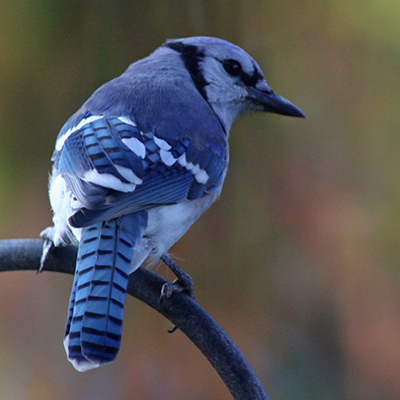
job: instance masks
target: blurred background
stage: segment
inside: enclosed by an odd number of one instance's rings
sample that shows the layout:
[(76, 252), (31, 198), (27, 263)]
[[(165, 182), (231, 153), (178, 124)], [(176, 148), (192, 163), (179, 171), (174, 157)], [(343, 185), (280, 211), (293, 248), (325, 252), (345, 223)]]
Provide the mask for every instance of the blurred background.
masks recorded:
[[(400, 2), (396, 0), (367, 1), (353, 0), (172, 0), (120, 1), (2, 0), (0, 10), (0, 239), (38, 237), (41, 230), (51, 224), (51, 212), (47, 196), (47, 178), (51, 167), (50, 160), (58, 130), (99, 85), (122, 73), (130, 63), (147, 55), (168, 38), (201, 35), (219, 36), (243, 47), (259, 62), (271, 87), (303, 110), (306, 120), (263, 114), (241, 119), (231, 129), (231, 164), (221, 198), (171, 250), (183, 268), (194, 277), (197, 299), (233, 338), (255, 369), (272, 400), (322, 399), (383, 400), (400, 398), (400, 111)], [(82, 374), (75, 371), (66, 358), (62, 344), (72, 277), (56, 273), (10, 272), (0, 274), (0, 386), (2, 399), (30, 400), (65, 399), (136, 399), (140, 400), (199, 399), (231, 399), (228, 391), (202, 355), (182, 333), (167, 334), (171, 323), (132, 297), (127, 299), (123, 343), (116, 363)], [(174, 279), (162, 265), (157, 272)]]

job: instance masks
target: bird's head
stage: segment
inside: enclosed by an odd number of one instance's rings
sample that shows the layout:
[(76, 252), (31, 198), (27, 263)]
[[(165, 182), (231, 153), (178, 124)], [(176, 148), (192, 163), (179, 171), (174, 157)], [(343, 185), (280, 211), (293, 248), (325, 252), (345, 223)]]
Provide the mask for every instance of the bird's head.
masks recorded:
[(284, 98), (272, 91), (266, 82), (260, 68), (251, 56), (238, 46), (224, 40), (211, 37), (191, 37), (187, 38), (168, 40), (163, 46), (178, 51), (197, 88), (201, 94), (210, 105), (221, 121), (228, 132), (231, 125), (238, 117), (247, 112), (256, 111), (270, 112), (297, 117), (304, 117), (302, 111)]

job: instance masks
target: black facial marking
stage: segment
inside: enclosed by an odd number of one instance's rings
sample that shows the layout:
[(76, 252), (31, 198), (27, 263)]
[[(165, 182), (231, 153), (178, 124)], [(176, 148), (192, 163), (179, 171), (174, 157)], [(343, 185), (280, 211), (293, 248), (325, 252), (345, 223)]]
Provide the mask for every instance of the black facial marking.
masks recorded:
[(172, 49), (180, 53), (181, 57), (195, 84), (200, 94), (207, 100), (205, 88), (208, 84), (203, 75), (199, 67), (199, 63), (204, 57), (204, 53), (197, 48), (196, 46), (192, 45), (187, 45), (181, 42), (177, 41), (173, 41), (169, 42), (165, 42), (164, 46)]
[(253, 87), (260, 81), (264, 79), (263, 75), (261, 73), (253, 61), (253, 73), (249, 74), (243, 71), (241, 64), (237, 60), (231, 59), (221, 61), (221, 62), (226, 72), (232, 76), (239, 76), (242, 82), (247, 86)]
[(256, 85), (258, 83), (257, 82), (261, 81), (265, 78), (264, 77), (257, 66), (253, 60), (253, 74), (247, 74), (243, 72), (241, 78), (243, 82), (246, 85), (251, 87)]

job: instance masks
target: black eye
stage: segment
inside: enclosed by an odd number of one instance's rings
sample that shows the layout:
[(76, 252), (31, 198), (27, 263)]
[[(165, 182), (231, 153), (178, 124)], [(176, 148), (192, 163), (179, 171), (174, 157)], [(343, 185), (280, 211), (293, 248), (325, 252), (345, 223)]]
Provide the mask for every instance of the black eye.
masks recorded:
[(232, 59), (229, 59), (222, 62), (224, 68), (227, 73), (233, 76), (237, 76), (241, 74), (242, 70), (242, 68), (241, 64), (237, 61)]

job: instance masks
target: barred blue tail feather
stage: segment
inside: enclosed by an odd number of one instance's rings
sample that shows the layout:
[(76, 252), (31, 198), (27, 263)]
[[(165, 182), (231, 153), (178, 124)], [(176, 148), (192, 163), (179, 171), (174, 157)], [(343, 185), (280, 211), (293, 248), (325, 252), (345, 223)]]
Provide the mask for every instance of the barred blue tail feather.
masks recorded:
[(70, 331), (71, 324), (73, 315), (75, 300), (76, 290), (78, 281), (77, 276), (74, 276), (73, 286), (71, 291), (69, 305), (68, 316), (65, 331), (65, 336), (67, 336)]
[(70, 306), (64, 343), (68, 357), (77, 370), (84, 371), (112, 361), (116, 358), (120, 345), (122, 330), (124, 305), (134, 248), (147, 224), (147, 212), (134, 213), (115, 220), (99, 223), (93, 226), (83, 229), (78, 255), (74, 282), (70, 300)]

